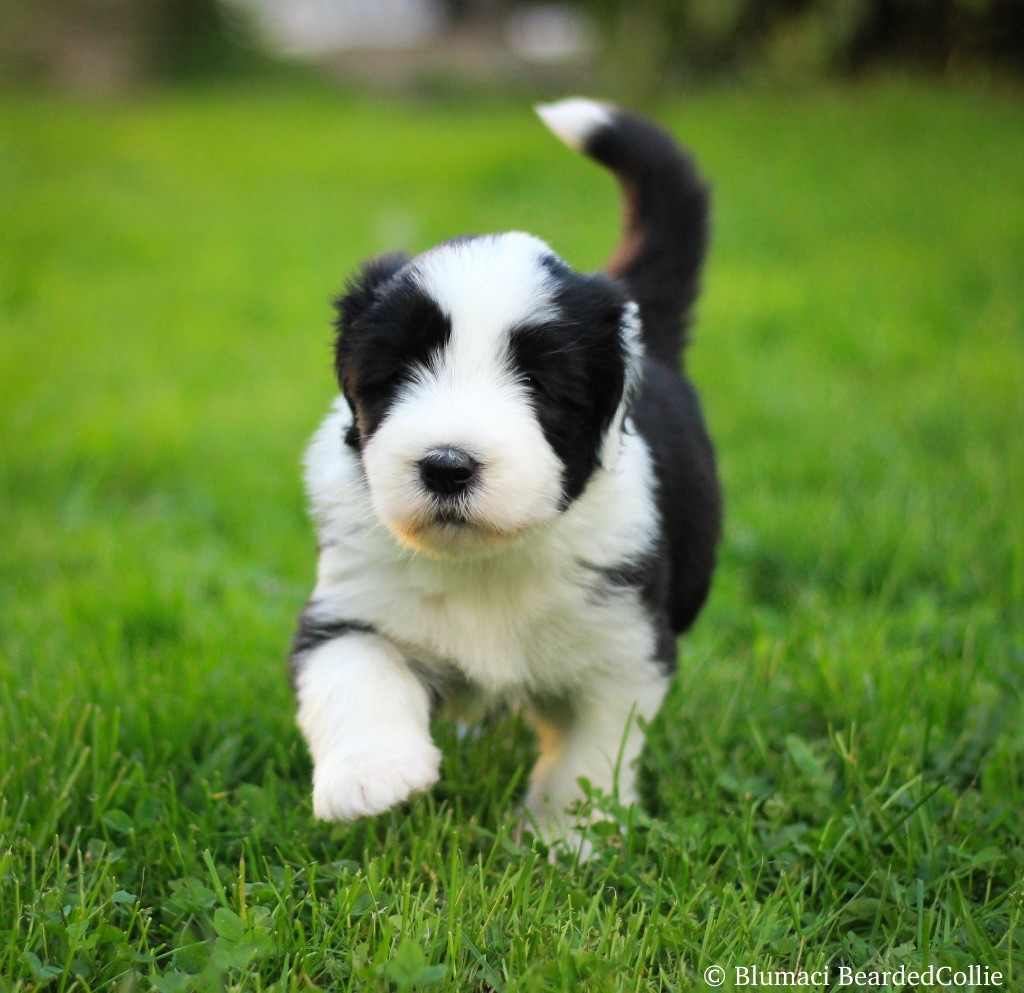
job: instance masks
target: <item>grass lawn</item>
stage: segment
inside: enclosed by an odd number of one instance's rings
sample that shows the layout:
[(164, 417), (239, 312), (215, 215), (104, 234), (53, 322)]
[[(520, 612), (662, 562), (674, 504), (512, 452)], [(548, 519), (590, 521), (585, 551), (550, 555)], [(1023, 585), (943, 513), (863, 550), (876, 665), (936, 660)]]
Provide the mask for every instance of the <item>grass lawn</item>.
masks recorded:
[(1002, 989), (1024, 989), (1024, 118), (1020, 95), (886, 83), (800, 95), (705, 94), (670, 106), (664, 116), (714, 179), (716, 235), (691, 363), (719, 447), (729, 519), (717, 585), (697, 629), (680, 644), (680, 671), (643, 761), (646, 804), (581, 867), (513, 837), (531, 739), (513, 717), (466, 741), (442, 724), (443, 783), (399, 811), (350, 827), (312, 821), (308, 760), (296, 729), (284, 661), (295, 615), (312, 587), (315, 552), (300, 485), (299, 453), (331, 398), (329, 301), (357, 260), (388, 247), (422, 248), (454, 233), (526, 228), (580, 267), (598, 267), (615, 242), (618, 196), (607, 175), (563, 149), (522, 106), (389, 105), (307, 89), (231, 89), (100, 104), (6, 95), (0, 107), (0, 990), (692, 990), (710, 964), (767, 969), (884, 968), (977, 964), (1003, 973)]

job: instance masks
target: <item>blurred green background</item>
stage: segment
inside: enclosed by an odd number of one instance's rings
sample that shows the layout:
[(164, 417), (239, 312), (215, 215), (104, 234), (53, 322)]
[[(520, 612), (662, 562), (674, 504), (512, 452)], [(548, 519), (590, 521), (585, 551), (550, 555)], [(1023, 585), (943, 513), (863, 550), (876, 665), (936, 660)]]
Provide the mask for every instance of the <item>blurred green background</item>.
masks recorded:
[[(446, 69), (418, 54), (264, 55), (222, 9), (177, 36), (177, 70), (149, 68), (141, 48), (131, 71), (50, 73), (34, 51), (0, 103), (0, 990), (217, 989), (671, 990), (697, 988), (707, 964), (810, 968), (982, 963), (1020, 987), (1024, 862), (1024, 522), (1024, 103), (1010, 64), (964, 40), (954, 57), (771, 72), (760, 44), (706, 64), (677, 48), (638, 83), (616, 69), (613, 40), (602, 41), (578, 70), (552, 65), (507, 77), (483, 26), (496, 11), (466, 6), (431, 44), (454, 54)], [(531, 739), (513, 717), (467, 740), (439, 724), (445, 759), (440, 787), (401, 810), (355, 826), (316, 825), (283, 662), (295, 617), (312, 584), (316, 553), (301, 494), (299, 454), (332, 397), (330, 299), (360, 259), (387, 248), (422, 249), (452, 234), (518, 228), (537, 233), (577, 267), (599, 267), (617, 238), (618, 196), (610, 177), (558, 144), (530, 114), (527, 97), (590, 81), (604, 94), (637, 94), (692, 150), (714, 186), (714, 240), (690, 361), (720, 453), (728, 516), (720, 573), (705, 615), (680, 647), (680, 673), (644, 758), (645, 808), (598, 842), (595, 862), (575, 868), (514, 833)], [(979, 3), (954, 17), (986, 17), (1004, 7)], [(799, 24), (817, 5), (785, 7)]]

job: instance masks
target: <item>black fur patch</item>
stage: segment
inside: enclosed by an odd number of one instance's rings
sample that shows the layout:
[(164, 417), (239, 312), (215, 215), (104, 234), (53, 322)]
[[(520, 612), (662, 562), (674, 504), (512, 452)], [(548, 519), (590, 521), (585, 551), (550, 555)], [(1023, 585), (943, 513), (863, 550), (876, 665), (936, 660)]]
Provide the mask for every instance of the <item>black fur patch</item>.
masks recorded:
[(706, 430), (696, 392), (684, 375), (658, 362), (645, 360), (642, 385), (632, 411), (634, 426), (651, 451), (657, 481), (656, 498), (662, 522), (662, 534), (669, 571), (668, 617), (676, 635), (688, 629), (695, 620), (709, 592), (722, 525), (722, 499), (717, 476), (714, 452)]
[(367, 262), (337, 302), (335, 368), (340, 386), (354, 414), (356, 429), (347, 435), (346, 442), (357, 449), (377, 429), (401, 385), (410, 380), (416, 368), (429, 365), (432, 357), (444, 347), (451, 334), (451, 322), (433, 300), (410, 278), (401, 272), (408, 260), (405, 256), (389, 255)]
[[(375, 625), (360, 621), (329, 619), (314, 616), (314, 605), (311, 601), (301, 612), (293, 639), (289, 658), (293, 683), (306, 655), (322, 645), (337, 638), (354, 633), (380, 635)], [(432, 717), (436, 713), (444, 701), (452, 695), (454, 687), (465, 687), (465, 681), (453, 666), (424, 665), (414, 658), (407, 659), (410, 669), (424, 687), (429, 697)]]
[(676, 670), (677, 648), (667, 608), (670, 576), (669, 561), (663, 550), (659, 547), (636, 559), (627, 561), (611, 567), (604, 567), (581, 561), (581, 565), (595, 574), (597, 578), (593, 588), (593, 595), (599, 598), (614, 596), (618, 590), (635, 590), (654, 626), (656, 638), (654, 657), (664, 672), (670, 674)]
[(563, 502), (566, 506), (579, 496), (599, 462), (600, 446), (624, 392), (626, 355), (620, 331), (626, 298), (615, 282), (601, 275), (589, 276), (576, 273), (556, 259), (548, 257), (543, 263), (555, 280), (554, 299), (561, 317), (556, 321), (518, 326), (510, 332), (510, 354), (513, 371), (529, 388), (537, 417), (547, 442), (563, 464)]
[(290, 657), (293, 674), (299, 664), (303, 656), (327, 642), (351, 633), (362, 633), (373, 634), (377, 632), (374, 626), (361, 621), (349, 620), (327, 619), (315, 616), (312, 604), (307, 604), (299, 616), (291, 647)]
[(626, 211), (625, 228), (619, 251), (607, 269), (622, 281), (640, 308), (648, 356), (678, 368), (693, 305), (699, 293), (700, 276), (709, 240), (709, 190), (689, 154), (678, 146), (669, 134), (649, 120), (618, 110), (609, 126), (600, 128), (587, 139), (586, 154), (616, 173), (624, 189)]
[(631, 405), (632, 423), (651, 451), (657, 481), (656, 496), (662, 521), (664, 556), (668, 568), (667, 614), (670, 633), (680, 634), (693, 624), (709, 592), (722, 525), (722, 503), (713, 450), (694, 388), (680, 368), (709, 239), (710, 192), (692, 159), (662, 128), (647, 120), (616, 109), (609, 124), (595, 130), (587, 139), (585, 153), (617, 174), (625, 195), (625, 224), (620, 247), (607, 269), (639, 305), (646, 356), (641, 386)]

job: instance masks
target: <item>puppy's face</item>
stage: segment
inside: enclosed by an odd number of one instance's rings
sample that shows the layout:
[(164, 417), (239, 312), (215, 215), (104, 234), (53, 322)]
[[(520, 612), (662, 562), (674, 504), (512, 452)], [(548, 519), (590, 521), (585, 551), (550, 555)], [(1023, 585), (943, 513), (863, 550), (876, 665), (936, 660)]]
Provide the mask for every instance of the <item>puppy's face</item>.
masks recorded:
[(610, 279), (573, 273), (542, 242), (523, 234), (509, 234), (448, 242), (414, 259), (388, 255), (367, 264), (338, 304), (336, 366), (339, 382), (355, 416), (349, 441), (360, 449), (375, 512), (405, 546), (435, 554), (491, 550), (552, 519), (580, 495), (599, 462), (607, 433), (618, 430), (639, 362), (640, 349), (636, 309)]

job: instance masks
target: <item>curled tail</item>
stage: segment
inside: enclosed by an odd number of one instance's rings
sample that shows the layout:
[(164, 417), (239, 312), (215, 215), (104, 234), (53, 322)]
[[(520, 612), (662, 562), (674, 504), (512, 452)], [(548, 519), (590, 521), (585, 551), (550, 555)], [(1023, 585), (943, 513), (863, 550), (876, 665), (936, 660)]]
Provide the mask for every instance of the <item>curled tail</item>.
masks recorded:
[(691, 317), (690, 313), (700, 290), (700, 277), (709, 237), (709, 190), (688, 154), (663, 130), (647, 120), (602, 103), (576, 98), (538, 106), (536, 110), (548, 128), (567, 144), (615, 172), (625, 195), (623, 231), (618, 249), (606, 269), (623, 283), (640, 307), (646, 351), (650, 357), (678, 368)]

